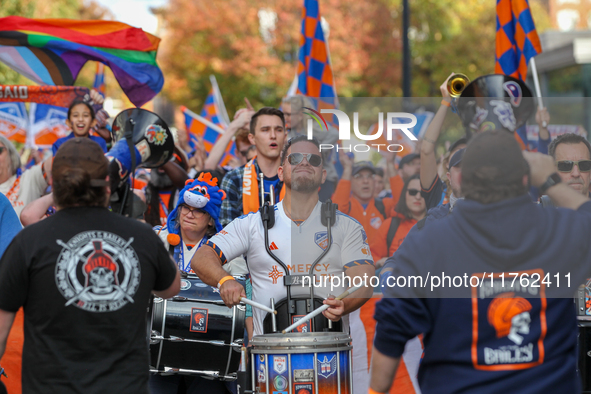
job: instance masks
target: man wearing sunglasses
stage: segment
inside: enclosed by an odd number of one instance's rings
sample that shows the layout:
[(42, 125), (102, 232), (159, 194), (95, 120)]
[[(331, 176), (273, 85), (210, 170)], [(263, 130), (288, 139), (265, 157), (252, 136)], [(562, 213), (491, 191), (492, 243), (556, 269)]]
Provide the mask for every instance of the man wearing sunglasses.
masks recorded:
[[(307, 135), (307, 129), (306, 120), (310, 117), (305, 114), (306, 108), (317, 108), (318, 104), (317, 99), (301, 95), (293, 95), (295, 96), (282, 98), (281, 108), (285, 115), (286, 123), (286, 129), (288, 133), (288, 138), (293, 138), (299, 135)], [(338, 175), (336, 171), (333, 159), (337, 153), (334, 149), (322, 151), (323, 162), (323, 166), (327, 173), (326, 181), (322, 184), (319, 194), (320, 201), (324, 202), (331, 197), (336, 187), (338, 180)], [(319, 126), (314, 121), (312, 124), (313, 132), (313, 136), (318, 139), (320, 144), (335, 144), (339, 138), (337, 129), (328, 122), (328, 129)]]
[[(306, 136), (298, 136), (288, 142), (282, 153), (282, 161), (278, 173), (286, 188), (285, 198), (275, 206), (275, 224), (268, 232), (268, 244), (273, 253), (288, 266), (291, 274), (301, 275), (309, 272), (311, 265), (332, 242), (328, 252), (316, 266), (314, 291), (316, 296), (325, 298), (332, 294), (340, 294), (348, 287), (345, 281), (331, 290), (330, 283), (315, 287), (323, 277), (344, 275), (352, 280), (356, 277), (371, 276), (375, 274), (373, 262), (365, 234), (361, 225), (349, 216), (337, 211), (335, 222), (331, 229), (331, 240), (327, 240), (327, 227), (320, 222), (321, 205), (319, 201), (319, 186), (327, 179), (317, 140), (307, 140)], [(269, 306), (269, 300), (272, 296), (277, 304), (288, 296), (282, 278), (286, 274), (283, 269), (266, 251), (264, 231), (260, 213), (256, 212), (236, 219), (208, 241), (194, 256), (191, 263), (192, 268), (205, 283), (214, 286), (219, 284), (221, 296), (227, 306), (237, 305), (245, 294), (244, 287), (223, 271), (222, 264), (242, 254), (246, 256), (253, 286), (253, 300)], [(323, 302), (331, 306), (322, 314), (333, 322), (343, 319), (343, 330), (349, 331), (349, 314), (362, 306), (372, 294), (372, 287), (364, 287), (342, 301), (331, 297)], [(254, 335), (264, 334), (263, 321), (267, 313), (253, 307)], [(292, 296), (310, 296), (310, 287), (297, 285), (290, 288)], [(354, 348), (366, 344), (366, 337), (352, 332)], [(365, 375), (367, 371), (367, 362), (355, 364), (360, 368), (365, 364)], [(361, 389), (354, 392), (365, 392)]]
[(579, 135), (571, 133), (567, 133), (559, 136), (549, 144), (549, 153), (555, 160), (558, 172), (563, 183), (564, 183), (585, 196), (589, 196), (589, 189), (591, 174), (591, 144), (583, 137)]

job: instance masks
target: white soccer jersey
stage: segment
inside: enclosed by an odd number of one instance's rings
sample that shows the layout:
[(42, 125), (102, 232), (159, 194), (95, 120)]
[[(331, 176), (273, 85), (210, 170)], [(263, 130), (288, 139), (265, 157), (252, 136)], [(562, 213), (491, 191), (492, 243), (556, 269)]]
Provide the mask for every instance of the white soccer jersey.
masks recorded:
[[(224, 263), (242, 254), (246, 255), (252, 283), (252, 300), (266, 305), (270, 305), (270, 297), (274, 298), (276, 304), (288, 296), (283, 282), (284, 270), (267, 252), (264, 242), (264, 230), (260, 214), (256, 212), (235, 219), (220, 232), (210, 239), (207, 244), (216, 250)], [(285, 215), (282, 201), (275, 206), (275, 224), (269, 231), (269, 243), (271, 251), (289, 268), (291, 274), (296, 275), (308, 274), (311, 266), (328, 245), (326, 226), (322, 225), (320, 215), (322, 203), (318, 202), (308, 219), (298, 226)], [(315, 277), (317, 281), (326, 276), (334, 275), (341, 277), (343, 271), (353, 266), (373, 263), (366, 235), (360, 223), (337, 210), (336, 221), (331, 230), (333, 242), (329, 252), (315, 267)], [(325, 299), (329, 294), (339, 295), (349, 287), (346, 283), (331, 290), (329, 280), (326, 287), (315, 287), (315, 295)], [(263, 320), (267, 313), (253, 307), (254, 336), (263, 334)], [(311, 289), (307, 286), (293, 285), (291, 289), (291, 295), (309, 295)], [(348, 317), (343, 317), (343, 327), (348, 330)]]

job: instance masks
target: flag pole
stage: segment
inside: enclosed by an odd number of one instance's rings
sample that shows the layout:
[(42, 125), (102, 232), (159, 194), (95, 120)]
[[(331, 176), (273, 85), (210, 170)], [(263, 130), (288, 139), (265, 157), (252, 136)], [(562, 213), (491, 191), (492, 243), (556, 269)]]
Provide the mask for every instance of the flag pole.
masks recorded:
[(190, 115), (210, 128), (214, 129), (216, 131), (221, 134), (223, 134), (224, 130), (207, 119), (197, 114), (185, 107), (184, 110), (186, 112)]
[(532, 74), (537, 97), (538, 97), (539, 101), (538, 100), (539, 108), (543, 108), (544, 107), (542, 99), (541, 91), (538, 76), (536, 64), (535, 60), (535, 56), (530, 59), (530, 63), (532, 70)]
[[(538, 105), (539, 109), (544, 108), (542, 96), (541, 91), (536, 64), (535, 59), (535, 57), (530, 58), (530, 62), (532, 70), (532, 74), (534, 82), (534, 86), (536, 91), (536, 95), (538, 98)], [(547, 125), (545, 121), (543, 123), (543, 127), (547, 127)]]
[(215, 75), (210, 75), (210, 81), (212, 85), (214, 88), (214, 94), (219, 102), (219, 107), (220, 105), (219, 111), (221, 116), (226, 124), (225, 126), (227, 126), (230, 122), (230, 120), (221, 94), (221, 90), (220, 90), (216, 80)]

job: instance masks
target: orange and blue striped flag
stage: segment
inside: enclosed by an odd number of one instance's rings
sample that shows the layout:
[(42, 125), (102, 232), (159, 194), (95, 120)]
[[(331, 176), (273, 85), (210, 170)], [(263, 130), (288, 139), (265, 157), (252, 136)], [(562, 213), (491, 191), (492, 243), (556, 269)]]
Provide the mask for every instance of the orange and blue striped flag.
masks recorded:
[(302, 21), (298, 62), (297, 76), (298, 80), (297, 93), (306, 96), (316, 98), (322, 98), (317, 102), (319, 112), (322, 108), (333, 109), (338, 106), (336, 91), (334, 84), (333, 75), (327, 43), (324, 36), (322, 26), (318, 0), (304, 0), (302, 14)]
[[(228, 126), (229, 121), (219, 88), (213, 77), (212, 80), (212, 87), (207, 97), (201, 112), (200, 116), (206, 119), (224, 131)], [(204, 146), (207, 152), (210, 152), (213, 146), (221, 135), (219, 131), (207, 125), (194, 116), (186, 107), (180, 107), (184, 115), (186, 128), (192, 137), (197, 136), (203, 139)], [(220, 163), (222, 165), (226, 165), (233, 156), (236, 157), (236, 151), (235, 142), (230, 142)]]
[(533, 57), (542, 52), (541, 44), (539, 39), (531, 13), (528, 0), (497, 0), (496, 56), (495, 73), (508, 75), (522, 80), (526, 79), (529, 60)]

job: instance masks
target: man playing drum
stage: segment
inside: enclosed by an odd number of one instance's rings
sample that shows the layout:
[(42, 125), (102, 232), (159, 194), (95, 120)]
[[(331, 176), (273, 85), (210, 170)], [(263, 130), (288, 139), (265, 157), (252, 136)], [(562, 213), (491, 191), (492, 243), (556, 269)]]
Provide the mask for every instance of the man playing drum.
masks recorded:
[[(331, 306), (322, 315), (334, 322), (342, 321), (343, 331), (348, 332), (348, 314), (362, 306), (373, 293), (368, 281), (375, 273), (373, 262), (363, 227), (357, 221), (337, 211), (330, 241), (327, 236), (327, 227), (321, 223), (321, 204), (318, 199), (318, 189), (326, 177), (317, 141), (299, 136), (290, 140), (284, 148), (278, 174), (286, 187), (285, 199), (274, 207), (275, 224), (268, 232), (268, 246), (275, 256), (286, 264), (289, 269), (288, 273), (266, 252), (265, 233), (260, 212), (253, 213), (237, 218), (196, 252), (191, 263), (192, 268), (205, 283), (219, 287), (221, 296), (228, 308), (236, 305), (245, 294), (244, 288), (223, 270), (222, 265), (241, 254), (246, 255), (253, 286), (252, 300), (269, 306), (269, 299), (280, 300), (287, 296), (282, 276), (289, 274), (307, 274), (312, 264), (329, 245), (332, 240), (329, 251), (314, 268), (315, 285), (315, 295), (325, 298), (324, 303)], [(362, 281), (363, 287), (350, 297), (343, 300), (334, 299), (330, 294), (340, 294), (350, 286), (344, 278), (348, 278), (357, 285)], [(255, 308), (253, 312), (254, 324), (254, 335), (264, 334), (264, 320), (266, 312)], [(310, 295), (309, 282), (304, 285), (291, 285), (291, 292), (294, 297)], [(335, 276), (331, 290), (331, 281), (323, 280)]]

